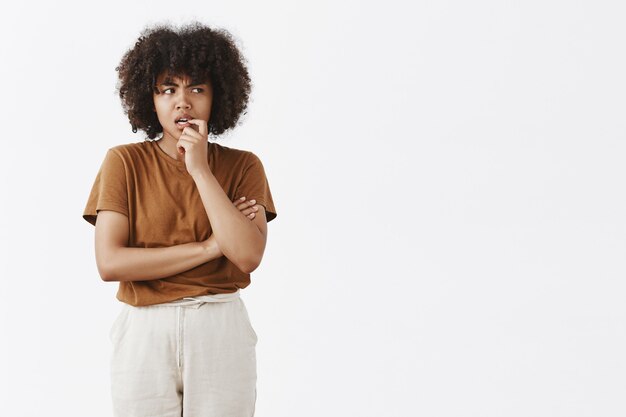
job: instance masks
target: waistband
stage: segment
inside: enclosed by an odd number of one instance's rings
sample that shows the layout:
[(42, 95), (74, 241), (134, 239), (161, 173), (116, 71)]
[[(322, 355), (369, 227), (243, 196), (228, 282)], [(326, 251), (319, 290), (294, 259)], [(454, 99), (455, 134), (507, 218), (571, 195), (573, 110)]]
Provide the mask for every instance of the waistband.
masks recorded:
[(240, 289), (238, 289), (232, 293), (215, 294), (198, 296), (190, 297), (185, 297), (179, 300), (171, 301), (173, 302), (160, 303), (142, 307), (139, 308), (151, 307), (168, 306), (188, 307), (193, 308), (199, 308), (202, 304), (206, 303), (225, 302), (230, 302), (240, 297)]

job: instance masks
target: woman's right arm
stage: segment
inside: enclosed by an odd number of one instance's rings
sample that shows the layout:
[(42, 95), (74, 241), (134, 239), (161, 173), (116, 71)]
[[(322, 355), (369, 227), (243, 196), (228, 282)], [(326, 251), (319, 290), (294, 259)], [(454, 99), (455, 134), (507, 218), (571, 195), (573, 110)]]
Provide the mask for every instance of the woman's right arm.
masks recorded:
[[(211, 235), (207, 240), (200, 242), (191, 242), (170, 247), (154, 248), (142, 248), (128, 247), (129, 230), (128, 217), (115, 211), (103, 210), (98, 213), (95, 230), (95, 244), (96, 262), (99, 273), (103, 281), (136, 281), (151, 280), (168, 277), (191, 269), (201, 264), (223, 256), (215, 238)], [(256, 211), (245, 202), (237, 206), (251, 221)]]

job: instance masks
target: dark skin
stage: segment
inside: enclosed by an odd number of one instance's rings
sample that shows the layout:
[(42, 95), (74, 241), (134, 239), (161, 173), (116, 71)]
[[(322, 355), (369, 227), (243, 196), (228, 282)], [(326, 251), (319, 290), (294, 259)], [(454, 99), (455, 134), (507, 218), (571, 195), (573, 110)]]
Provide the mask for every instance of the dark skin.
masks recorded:
[(254, 200), (245, 200), (245, 195), (233, 202), (238, 209), (247, 217), (252, 220), (255, 216), (259, 206), (255, 205), (256, 201)]
[[(180, 78), (173, 76), (169, 78), (165, 72), (157, 76), (157, 86), (160, 94), (153, 94), (154, 108), (164, 128), (164, 134), (158, 145), (169, 155), (174, 159), (183, 159), (190, 173), (195, 166), (208, 169), (207, 160), (203, 157), (207, 151), (207, 123), (211, 109), (213, 93), (210, 82), (191, 85), (189, 77)], [(259, 208), (255, 204), (255, 199), (244, 202), (243, 198), (233, 202), (242, 213), (252, 220)], [(201, 118), (188, 120), (191, 126), (186, 127), (181, 131), (175, 127), (174, 118), (182, 112), (189, 112), (193, 114), (198, 114)], [(182, 105), (176, 102), (176, 94), (185, 94)], [(192, 147), (194, 139), (201, 139), (196, 141), (200, 146)], [(200, 151), (187, 154), (187, 148)], [(171, 80), (177, 85), (165, 84), (166, 80)]]
[[(236, 203), (236, 208), (241, 211), (248, 210), (242, 213), (254, 223), (254, 228), (240, 221), (233, 210), (226, 205), (227, 197), (211, 171), (207, 160), (208, 144), (208, 125), (213, 99), (213, 89), (209, 80), (193, 80), (187, 75), (177, 76), (163, 71), (156, 79), (156, 90), (153, 94), (153, 108), (163, 128), (163, 135), (157, 144), (174, 159), (183, 160), (189, 174), (195, 181), (214, 232), (204, 244), (210, 247), (217, 247), (221, 253), (232, 261), (243, 271), (252, 270), (259, 264), (265, 247), (267, 230), (264, 206), (248, 207), (257, 201)], [(188, 120), (184, 123), (176, 123), (182, 117)]]

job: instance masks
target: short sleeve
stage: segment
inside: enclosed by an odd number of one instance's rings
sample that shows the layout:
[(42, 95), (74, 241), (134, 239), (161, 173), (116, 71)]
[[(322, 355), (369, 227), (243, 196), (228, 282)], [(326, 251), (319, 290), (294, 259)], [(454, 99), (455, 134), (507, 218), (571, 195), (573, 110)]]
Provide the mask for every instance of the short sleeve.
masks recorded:
[(90, 223), (95, 226), (98, 211), (103, 210), (111, 210), (119, 212), (127, 216), (129, 215), (128, 205), (126, 172), (124, 162), (121, 157), (115, 150), (109, 149), (101, 166), (93, 184), (86, 206), (83, 213), (83, 218)]
[(268, 223), (272, 220), (277, 217), (276, 211), (269, 185), (262, 162), (254, 153), (248, 151), (248, 156), (246, 162), (242, 178), (237, 188), (236, 195), (237, 198), (245, 196), (247, 200), (256, 199), (256, 204), (260, 204), (265, 208), (267, 221)]

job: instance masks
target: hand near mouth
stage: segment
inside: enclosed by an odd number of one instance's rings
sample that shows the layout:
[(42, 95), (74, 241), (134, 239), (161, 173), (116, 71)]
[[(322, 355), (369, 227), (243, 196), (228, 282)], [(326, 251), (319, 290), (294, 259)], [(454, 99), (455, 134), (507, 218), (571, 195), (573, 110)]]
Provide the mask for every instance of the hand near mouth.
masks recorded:
[(194, 126), (188, 126), (184, 128), (176, 146), (179, 153), (184, 156), (184, 160), (188, 173), (193, 176), (203, 172), (210, 171), (207, 154), (208, 150), (208, 130), (207, 121), (200, 119), (192, 119), (187, 121)]

